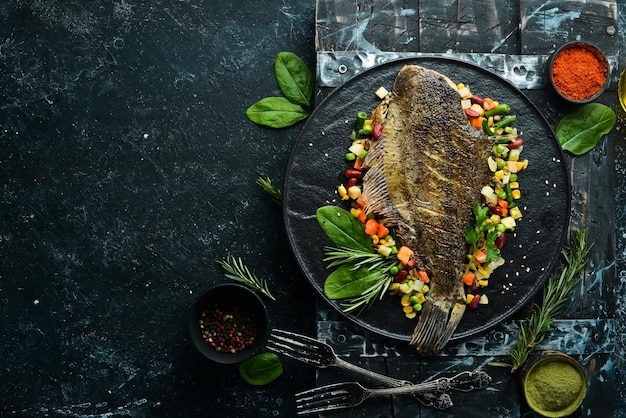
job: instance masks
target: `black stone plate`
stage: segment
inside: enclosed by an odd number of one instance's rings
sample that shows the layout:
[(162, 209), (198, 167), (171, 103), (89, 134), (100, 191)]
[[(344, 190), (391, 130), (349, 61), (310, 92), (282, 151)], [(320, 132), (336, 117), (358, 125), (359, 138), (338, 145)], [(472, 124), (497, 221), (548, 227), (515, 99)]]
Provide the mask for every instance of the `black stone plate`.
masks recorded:
[[(470, 63), (438, 57), (421, 57), (390, 62), (364, 72), (335, 90), (317, 107), (307, 121), (292, 151), (284, 185), (284, 217), (289, 240), (296, 258), (308, 281), (324, 300), (341, 313), (339, 301), (328, 300), (323, 293), (324, 280), (330, 272), (324, 260), (324, 246), (332, 244), (318, 225), (315, 215), (316, 208), (330, 204), (349, 208), (347, 203), (339, 200), (335, 189), (345, 181), (342, 173), (347, 167), (344, 157), (350, 144), (349, 136), (358, 111), (370, 112), (379, 102), (374, 93), (381, 85), (391, 91), (396, 74), (406, 64), (416, 64), (433, 69), (451, 78), (455, 82), (468, 84), (474, 94), (490, 97), (511, 105), (512, 111), (518, 118), (515, 125), (522, 133), (525, 142), (522, 157), (529, 160), (529, 167), (518, 175), (523, 198), (519, 200), (523, 215), (514, 233), (509, 233), (502, 254), (507, 263), (491, 276), (485, 292), (489, 298), (489, 304), (480, 306), (477, 310), (467, 310), (453, 337), (459, 339), (481, 332), (508, 318), (529, 301), (541, 287), (559, 260), (560, 252), (567, 236), (570, 208), (570, 186), (563, 154), (553, 131), (536, 107), (519, 89), (493, 73)], [(348, 316), (348, 318), (368, 330), (383, 336), (405, 341), (409, 341), (416, 321), (405, 319), (398, 297), (387, 295), (358, 317)]]

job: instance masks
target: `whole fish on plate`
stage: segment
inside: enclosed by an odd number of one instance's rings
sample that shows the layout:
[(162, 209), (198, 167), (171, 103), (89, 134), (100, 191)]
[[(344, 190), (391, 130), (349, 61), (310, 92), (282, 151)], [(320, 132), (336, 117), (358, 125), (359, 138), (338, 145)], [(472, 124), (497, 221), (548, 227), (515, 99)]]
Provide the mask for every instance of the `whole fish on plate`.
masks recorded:
[(447, 77), (435, 71), (415, 65), (407, 65), (397, 74), (390, 100), (383, 102), (372, 113), (373, 122), (383, 124), (382, 136), (371, 145), (364, 164), (368, 169), (363, 179), (363, 197), (366, 213), (375, 213), (384, 220), (385, 225), (395, 226), (399, 239), (413, 251), (418, 267), (428, 272), (431, 281), (428, 295), (410, 343), (422, 354), (428, 355), (437, 353), (443, 348), (454, 332), (466, 308), (465, 292), (462, 277), (467, 259), (467, 245), (464, 238), (465, 231), (474, 222), (472, 206), (481, 201), (480, 188), (489, 183), (490, 173), (486, 163), (492, 145), (489, 138), (471, 126), (462, 110), (460, 97), (455, 84)]

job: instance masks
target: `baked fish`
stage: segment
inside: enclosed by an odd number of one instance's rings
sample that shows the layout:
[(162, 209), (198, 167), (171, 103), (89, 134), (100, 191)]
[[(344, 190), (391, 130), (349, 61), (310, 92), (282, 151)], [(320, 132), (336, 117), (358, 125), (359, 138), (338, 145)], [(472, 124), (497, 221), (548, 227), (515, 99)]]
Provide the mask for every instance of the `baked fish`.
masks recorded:
[(382, 136), (372, 144), (365, 160), (366, 173), (363, 179), (363, 197), (366, 213), (374, 213), (384, 220), (385, 225), (394, 226), (401, 241), (413, 251), (418, 267), (426, 271), (430, 278), (430, 290), (410, 342), (420, 354), (429, 355), (438, 353), (452, 336), (466, 308), (466, 300), (462, 277), (467, 259), (467, 245), (464, 238), (465, 230), (474, 223), (472, 206), (481, 201), (481, 188), (489, 182), (491, 174), (486, 163), (492, 145), (488, 137), (470, 125), (461, 107), (461, 100), (455, 84), (447, 77), (435, 71), (417, 65), (407, 65), (401, 69), (395, 80), (390, 100), (382, 103), (372, 112), (373, 122), (383, 124)]

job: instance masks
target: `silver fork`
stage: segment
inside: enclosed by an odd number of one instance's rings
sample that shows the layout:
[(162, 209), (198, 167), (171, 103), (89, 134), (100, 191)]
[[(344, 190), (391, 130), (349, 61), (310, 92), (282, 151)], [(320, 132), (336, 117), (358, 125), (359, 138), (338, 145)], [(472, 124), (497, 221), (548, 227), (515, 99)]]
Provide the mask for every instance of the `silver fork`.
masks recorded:
[[(410, 381), (395, 379), (357, 366), (338, 357), (331, 346), (316, 339), (303, 335), (279, 329), (273, 329), (265, 345), (270, 350), (298, 360), (318, 368), (324, 368), (333, 366), (354, 372), (393, 388), (412, 385)], [(412, 394), (423, 405), (442, 410), (450, 408), (453, 404), (449, 394), (435, 391), (424, 391)]]
[(297, 413), (301, 415), (354, 407), (371, 397), (406, 394), (415, 394), (424, 391), (438, 392), (453, 389), (467, 392), (476, 389), (481, 389), (489, 385), (491, 378), (484, 372), (463, 372), (451, 378), (441, 378), (425, 383), (390, 388), (376, 389), (368, 389), (356, 382), (344, 382), (319, 387), (304, 391), (296, 394)]

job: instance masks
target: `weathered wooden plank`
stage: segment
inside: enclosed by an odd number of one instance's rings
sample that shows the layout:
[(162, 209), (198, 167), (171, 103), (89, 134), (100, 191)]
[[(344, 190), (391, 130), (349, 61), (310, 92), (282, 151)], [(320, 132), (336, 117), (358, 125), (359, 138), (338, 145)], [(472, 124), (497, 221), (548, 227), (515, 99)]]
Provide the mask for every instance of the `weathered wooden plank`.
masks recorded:
[(563, 0), (546, 2), (545, 0), (520, 0), (521, 20), (521, 41), (523, 54), (549, 54), (561, 45), (569, 41), (582, 40), (594, 43), (607, 54), (616, 56), (619, 52), (619, 44), (616, 36), (618, 27), (617, 18), (617, 7), (615, 1), (592, 0)]
[(455, 52), (475, 52), (509, 54), (519, 54), (520, 50), (519, 37), (519, 0), (459, 0), (457, 22), (458, 20), (458, 40)]
[(457, 32), (458, 4), (458, 0), (421, 0), (419, 13), (420, 17), (420, 52), (437, 52), (456, 51), (457, 47)]

